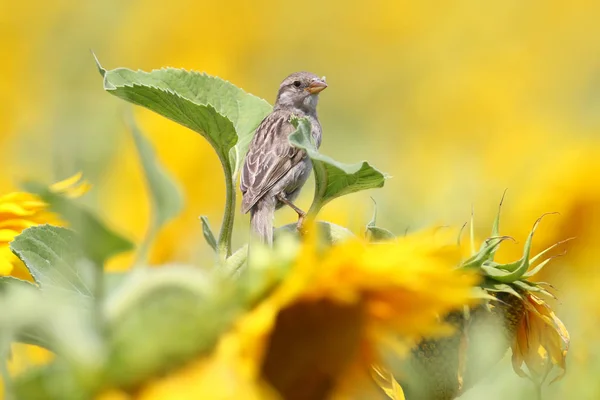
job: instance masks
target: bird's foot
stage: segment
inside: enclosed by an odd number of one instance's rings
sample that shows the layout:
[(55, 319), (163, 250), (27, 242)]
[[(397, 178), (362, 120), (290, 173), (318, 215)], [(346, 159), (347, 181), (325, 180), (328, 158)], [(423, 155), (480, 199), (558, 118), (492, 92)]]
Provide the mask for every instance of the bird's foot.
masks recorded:
[(298, 215), (297, 229), (300, 233), (304, 233), (303, 228), (304, 221), (306, 216), (306, 213), (286, 198), (284, 194), (282, 193), (281, 193), (276, 196), (278, 200), (287, 205), (295, 211)]
[(298, 215), (297, 228), (297, 229), (301, 234), (305, 233), (304, 230), (304, 222), (306, 215), (307, 214), (303, 213)]

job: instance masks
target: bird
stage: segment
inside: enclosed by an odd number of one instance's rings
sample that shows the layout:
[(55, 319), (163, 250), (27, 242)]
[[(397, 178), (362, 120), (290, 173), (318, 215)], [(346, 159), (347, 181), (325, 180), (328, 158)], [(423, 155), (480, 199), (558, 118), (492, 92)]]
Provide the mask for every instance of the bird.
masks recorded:
[(264, 118), (257, 128), (245, 158), (240, 180), (240, 188), (243, 195), (241, 209), (244, 214), (250, 212), (251, 216), (250, 221), (251, 231), (262, 242), (270, 246), (273, 242), (273, 222), (275, 210), (285, 205), (291, 207), (298, 215), (298, 226), (299, 228), (306, 214), (293, 203), (309, 176), (312, 168), (312, 163), (305, 151), (290, 144), (287, 137), (296, 130), (290, 120), (294, 118), (307, 118), (311, 125), (311, 134), (318, 149), (322, 140), (322, 128), (317, 116), (317, 106), (319, 93), (328, 87), (324, 77), (320, 78), (312, 73), (303, 71), (294, 73), (285, 78), (280, 85), (272, 112)]

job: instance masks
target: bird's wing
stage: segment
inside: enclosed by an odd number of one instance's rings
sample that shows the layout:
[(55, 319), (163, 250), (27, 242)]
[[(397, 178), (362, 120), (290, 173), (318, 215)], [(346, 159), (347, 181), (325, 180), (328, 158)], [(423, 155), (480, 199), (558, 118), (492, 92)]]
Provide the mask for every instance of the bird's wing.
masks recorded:
[(241, 176), (241, 190), (243, 194), (242, 212), (246, 213), (294, 166), (305, 157), (305, 152), (291, 145), (287, 138), (295, 129), (289, 121), (291, 113), (279, 110), (268, 115), (258, 127), (247, 154)]

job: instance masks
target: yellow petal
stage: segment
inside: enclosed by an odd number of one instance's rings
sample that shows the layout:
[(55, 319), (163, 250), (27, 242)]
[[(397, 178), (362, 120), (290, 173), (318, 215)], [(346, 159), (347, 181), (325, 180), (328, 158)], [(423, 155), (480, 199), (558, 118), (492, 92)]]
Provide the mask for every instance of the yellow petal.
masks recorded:
[(380, 365), (373, 364), (371, 370), (373, 378), (375, 382), (384, 392), (390, 399), (395, 400), (405, 400), (404, 393), (400, 385), (395, 378), (392, 373)]
[(86, 193), (92, 186), (86, 181), (82, 180), (83, 175), (82, 172), (78, 172), (78, 173), (62, 181), (56, 183), (50, 186), (50, 190), (56, 193), (64, 194), (65, 196), (73, 198), (79, 197)]

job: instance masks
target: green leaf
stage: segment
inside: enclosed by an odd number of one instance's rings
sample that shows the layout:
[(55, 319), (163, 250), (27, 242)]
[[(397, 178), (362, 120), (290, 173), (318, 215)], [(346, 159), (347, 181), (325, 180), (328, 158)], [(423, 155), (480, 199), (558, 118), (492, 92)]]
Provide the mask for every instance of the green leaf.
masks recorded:
[(211, 247), (213, 250), (217, 251), (217, 242), (212, 232), (208, 219), (209, 218), (205, 216), (201, 216), (200, 219), (201, 219), (203, 235), (206, 241)]
[(230, 83), (219, 78), (196, 72), (191, 72), (180, 69), (168, 68), (146, 72), (120, 68), (108, 71), (103, 68), (96, 59), (97, 66), (104, 80), (104, 89), (110, 93), (131, 103), (142, 106), (201, 134), (214, 148), (223, 166), (226, 186), (226, 199), (225, 210), (218, 241), (218, 250), (221, 261), (231, 254), (231, 240), (235, 210), (235, 180), (256, 128), (272, 108), (266, 101), (250, 94)]
[(93, 292), (91, 279), (93, 275), (86, 267), (90, 267), (81, 254), (78, 236), (72, 231), (68, 229), (49, 225), (40, 225), (26, 229), (10, 243), (10, 248), (23, 262), (36, 282), (42, 289), (49, 288), (73, 292), (87, 296), (91, 296)]
[(153, 208), (151, 217), (152, 221), (145, 239), (140, 248), (140, 255), (139, 259), (141, 263), (145, 262), (150, 247), (156, 235), (162, 226), (170, 220), (176, 217), (181, 211), (183, 207), (183, 197), (178, 187), (159, 162), (152, 145), (138, 127), (132, 115), (128, 113), (127, 121), (133, 137), (140, 159), (144, 172), (149, 191)]
[[(30, 326), (23, 326), (15, 332), (13, 332), (14, 337), (9, 339), (22, 343), (35, 345), (47, 348), (50, 347), (48, 343), (47, 336), (45, 333), (36, 327)], [(20, 290), (40, 290), (37, 286), (28, 281), (23, 280), (10, 276), (0, 276), (0, 295), (8, 293), (12, 296), (11, 290), (15, 289)]]
[(390, 231), (386, 229), (382, 228), (376, 226), (377, 210), (377, 205), (374, 199), (370, 197), (374, 204), (373, 216), (371, 220), (367, 225), (365, 235), (367, 239), (371, 242), (378, 242), (390, 240), (394, 240), (396, 238), (394, 234)]
[(52, 211), (60, 215), (68, 222), (71, 229), (78, 233), (80, 247), (86, 257), (98, 265), (103, 265), (105, 260), (114, 255), (123, 252), (131, 250), (133, 247), (132, 243), (107, 227), (90, 211), (74, 200), (68, 198), (53, 192), (43, 185), (32, 182), (28, 182), (23, 185), (26, 190), (39, 196), (47, 203)]
[(4, 293), (6, 291), (11, 289), (11, 288), (16, 286), (21, 287), (29, 287), (34, 289), (37, 288), (35, 285), (30, 282), (17, 278), (10, 276), (0, 276), (0, 293)]
[(150, 378), (177, 367), (211, 349), (222, 332), (232, 323), (240, 308), (236, 295), (236, 289), (231, 280), (221, 281), (194, 267), (173, 266), (168, 268), (136, 270), (108, 299), (105, 307), (108, 329), (110, 352), (107, 368), (109, 383), (121, 386), (132, 387)]
[(228, 162), (232, 171), (238, 171), (240, 167), (254, 132), (259, 123), (271, 112), (272, 108), (266, 101), (250, 94), (230, 83), (219, 78), (202, 73), (171, 68), (166, 68), (149, 72), (137, 71), (122, 68), (106, 71), (98, 64), (99, 69), (104, 78), (104, 89), (110, 93), (131, 103), (145, 107), (166, 117), (199, 133), (209, 141), (223, 162)]
[(91, 302), (86, 301), (87, 297), (81, 296), (64, 295), (62, 291), (40, 289), (31, 284), (18, 283), (14, 282), (7, 284), (0, 297), (0, 309), (3, 310), (0, 320), (0, 339), (4, 340), (9, 339), (42, 346), (50, 349), (56, 354), (57, 358), (74, 367), (78, 374), (84, 375), (91, 371), (96, 370), (103, 357), (103, 343), (97, 330), (89, 306)]
[(312, 139), (310, 122), (305, 118), (291, 120), (292, 124), (297, 128), (288, 138), (291, 144), (306, 151), (312, 161), (315, 174), (315, 195), (308, 215), (314, 218), (318, 212), (325, 204), (338, 197), (363, 190), (383, 187), (386, 179), (385, 175), (365, 161), (355, 164), (346, 164), (340, 163), (327, 156), (319, 153)]
[(246, 263), (248, 254), (248, 244), (246, 244), (231, 255), (222, 266), (222, 269), (229, 275), (235, 277), (239, 275), (243, 268)]

